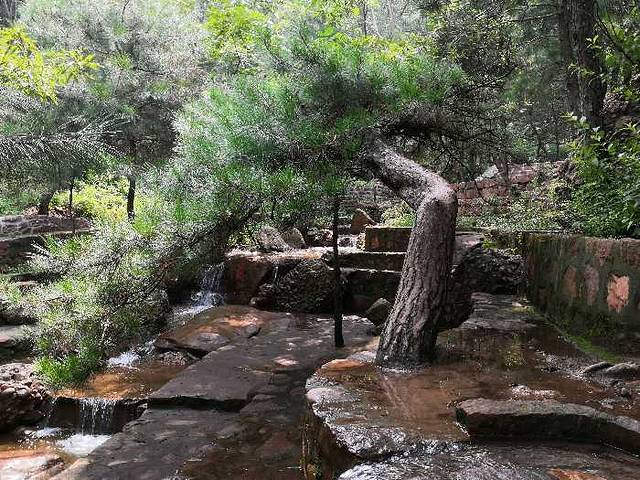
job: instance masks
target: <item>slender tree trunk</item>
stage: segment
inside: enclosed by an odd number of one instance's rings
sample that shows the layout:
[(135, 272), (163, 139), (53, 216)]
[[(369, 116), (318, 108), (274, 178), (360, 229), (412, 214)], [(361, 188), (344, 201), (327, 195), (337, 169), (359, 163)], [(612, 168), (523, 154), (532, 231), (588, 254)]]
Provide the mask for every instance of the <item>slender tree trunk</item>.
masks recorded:
[(38, 215), (49, 215), (50, 209), (50, 203), (55, 193), (54, 191), (49, 191), (42, 194), (39, 199), (38, 208)]
[(68, 204), (69, 212), (70, 216), (72, 220), (72, 235), (74, 235), (74, 237), (76, 232), (75, 223), (75, 216), (73, 208), (73, 198), (75, 182), (75, 176), (72, 176), (70, 181), (69, 192), (69, 206)]
[(333, 248), (334, 293), (334, 341), (336, 348), (344, 347), (343, 326), (342, 297), (341, 272), (339, 254), (339, 220), (340, 198), (336, 196), (333, 203), (333, 222), (332, 226), (333, 232), (332, 244)]
[(396, 299), (381, 336), (377, 357), (377, 364), (389, 367), (408, 367), (421, 365), (433, 359), (435, 352), (435, 344), (440, 325), (446, 323), (447, 307), (447, 290), (454, 248), (457, 199), (455, 192), (443, 178), (393, 151), (380, 140), (375, 140), (362, 154), (363, 160), (377, 178), (409, 204), (416, 212), (416, 223), (411, 234)]
[(129, 185), (127, 196), (127, 215), (130, 221), (135, 219), (135, 205), (136, 183), (136, 179), (132, 175), (128, 177)]

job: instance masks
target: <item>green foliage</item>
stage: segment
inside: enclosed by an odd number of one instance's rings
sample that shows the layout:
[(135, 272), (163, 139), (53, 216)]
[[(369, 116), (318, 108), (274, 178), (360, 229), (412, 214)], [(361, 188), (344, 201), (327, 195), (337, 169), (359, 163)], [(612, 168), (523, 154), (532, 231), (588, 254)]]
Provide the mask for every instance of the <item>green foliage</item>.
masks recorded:
[(404, 202), (400, 202), (395, 205), (385, 210), (382, 214), (382, 219), (385, 225), (393, 227), (413, 227), (415, 223), (415, 212)]
[(26, 32), (21, 26), (10, 28), (0, 28), (0, 86), (17, 90), (23, 93), (43, 100), (56, 102), (58, 89), (85, 75), (91, 70), (95, 70), (98, 66), (93, 60), (93, 55), (82, 54), (80, 50), (41, 50), (38, 45)]
[(567, 197), (568, 186), (567, 181), (560, 179), (533, 184), (528, 190), (521, 192), (515, 192), (505, 205), (500, 199), (493, 199), (479, 205), (479, 213), (472, 215), (458, 215), (458, 227), (462, 229), (469, 228), (488, 228), (506, 231), (564, 230), (576, 228), (576, 223), (570, 202)]
[[(287, 164), (314, 169), (349, 162), (359, 147), (366, 130), (374, 128), (383, 117), (397, 115), (410, 105), (435, 106), (443, 103), (453, 89), (464, 81), (464, 74), (459, 68), (434, 56), (428, 38), (412, 33), (398, 33), (392, 37), (364, 33), (352, 19), (357, 12), (347, 9), (348, 13), (337, 21), (336, 12), (345, 10), (340, 7), (329, 15), (320, 2), (282, 1), (275, 12), (267, 9), (250, 12), (247, 6), (214, 5), (209, 12), (210, 24), (231, 25), (238, 22), (239, 11), (242, 19), (259, 19), (262, 42), (250, 40), (243, 59), (244, 69), (222, 78), (207, 100), (211, 113), (211, 131), (219, 140), (219, 156), (275, 166)], [(214, 42), (221, 48), (234, 49), (238, 37), (210, 26)], [(223, 71), (229, 71), (229, 66), (222, 64)]]
[[(127, 216), (126, 209), (126, 196), (128, 185), (125, 179), (119, 178), (114, 178), (104, 175), (93, 175), (84, 180), (76, 183), (74, 191), (73, 207), (75, 215), (103, 222), (115, 222), (124, 220)], [(68, 208), (69, 192), (61, 191), (54, 195), (51, 205), (55, 207)], [(138, 198), (138, 202), (145, 200)]]
[[(640, 236), (640, 136), (640, 123), (634, 115), (626, 118), (614, 118), (604, 128), (589, 125), (585, 118), (570, 117), (570, 121), (577, 127), (579, 137), (568, 145), (580, 181), (574, 194), (574, 206), (581, 218), (584, 230), (587, 234), (599, 236)], [(602, 78), (610, 90), (610, 102), (627, 103), (626, 109), (637, 107), (640, 97), (639, 72), (638, 67), (640, 59), (640, 11), (637, 7), (621, 16), (607, 15), (602, 21), (604, 36), (593, 38), (592, 47), (598, 53), (603, 65)], [(620, 116), (620, 112), (613, 115)]]
[(574, 194), (574, 207), (581, 217), (585, 232), (597, 236), (640, 236), (640, 165), (640, 124), (628, 124), (612, 131), (608, 132), (596, 127), (592, 128), (583, 120), (574, 119), (580, 127), (582, 137), (570, 144), (572, 158), (581, 181)]

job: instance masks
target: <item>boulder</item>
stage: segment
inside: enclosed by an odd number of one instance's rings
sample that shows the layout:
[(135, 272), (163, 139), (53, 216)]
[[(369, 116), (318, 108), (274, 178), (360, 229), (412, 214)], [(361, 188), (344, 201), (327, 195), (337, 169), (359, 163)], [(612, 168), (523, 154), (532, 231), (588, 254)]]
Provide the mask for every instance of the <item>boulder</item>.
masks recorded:
[(281, 234), (283, 239), (291, 248), (296, 249), (303, 249), (307, 246), (303, 236), (301, 232), (296, 228), (290, 228)]
[(351, 233), (356, 235), (364, 232), (366, 227), (371, 225), (375, 225), (376, 223), (364, 210), (360, 209), (356, 209), (352, 217), (350, 229)]
[(8, 431), (20, 425), (27, 425), (32, 424), (44, 418), (51, 398), (49, 392), (37, 377), (32, 365), (15, 363), (0, 366), (0, 431)]
[(273, 296), (275, 308), (285, 311), (313, 313), (331, 311), (334, 287), (333, 271), (320, 259), (315, 260), (304, 260), (277, 282)]
[(370, 306), (365, 313), (364, 316), (375, 325), (377, 326), (381, 325), (385, 323), (391, 311), (393, 305), (389, 301), (384, 298), (380, 298)]
[(263, 226), (259, 231), (256, 237), (256, 240), (259, 250), (266, 253), (279, 252), (283, 252), (291, 248), (285, 241), (277, 229), (270, 226)]

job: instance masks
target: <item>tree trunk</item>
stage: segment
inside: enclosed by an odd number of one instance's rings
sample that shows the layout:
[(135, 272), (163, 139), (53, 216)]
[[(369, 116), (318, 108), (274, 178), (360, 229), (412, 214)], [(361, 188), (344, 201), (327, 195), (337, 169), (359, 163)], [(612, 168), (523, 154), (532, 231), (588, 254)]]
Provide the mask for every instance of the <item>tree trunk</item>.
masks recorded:
[(435, 344), (440, 325), (446, 322), (447, 308), (447, 290), (454, 248), (457, 199), (455, 192), (443, 178), (393, 151), (380, 140), (375, 140), (362, 155), (364, 161), (377, 178), (409, 204), (416, 212), (416, 223), (411, 234), (396, 299), (381, 336), (377, 357), (377, 364), (388, 367), (404, 367), (419, 366), (433, 359), (435, 352)]
[(558, 40), (563, 63), (563, 67), (565, 71), (565, 82), (567, 94), (567, 101), (570, 111), (576, 114), (580, 114), (579, 99), (579, 82), (577, 74), (573, 67), (576, 62), (575, 56), (573, 50), (572, 33), (572, 20), (571, 11), (568, 4), (569, 0), (560, 0), (557, 7)]
[(333, 203), (333, 236), (332, 240), (333, 252), (334, 289), (334, 345), (339, 348), (344, 347), (343, 326), (342, 296), (341, 273), (339, 255), (339, 218), (340, 198), (336, 196)]
[(595, 35), (596, 7), (596, 0), (560, 0), (557, 9), (559, 44), (566, 71), (566, 81), (569, 107), (577, 116), (585, 116), (592, 125), (601, 125), (601, 112), (606, 91), (606, 86), (600, 77), (601, 71), (600, 61), (590, 45), (590, 41)]
[(129, 182), (129, 186), (127, 194), (127, 215), (130, 220), (134, 220), (135, 216), (135, 203), (136, 183), (136, 179), (132, 175), (128, 177)]
[(49, 215), (50, 207), (50, 203), (55, 193), (54, 191), (49, 191), (42, 194), (39, 199), (38, 208), (38, 215)]
[(572, 0), (574, 13), (575, 43), (577, 65), (587, 73), (579, 76), (580, 84), (580, 99), (582, 112), (593, 125), (600, 125), (602, 109), (606, 90), (601, 78), (601, 67), (599, 59), (590, 45), (590, 40), (595, 36), (596, 0)]

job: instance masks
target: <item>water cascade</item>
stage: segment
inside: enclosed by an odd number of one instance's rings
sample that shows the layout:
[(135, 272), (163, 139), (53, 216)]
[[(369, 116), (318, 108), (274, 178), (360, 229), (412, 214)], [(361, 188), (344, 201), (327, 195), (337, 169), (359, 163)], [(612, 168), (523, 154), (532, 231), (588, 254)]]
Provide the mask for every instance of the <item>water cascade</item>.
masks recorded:
[(217, 265), (209, 267), (205, 272), (201, 282), (200, 291), (195, 294), (192, 298), (195, 304), (195, 307), (203, 308), (221, 305), (224, 301), (223, 291), (222, 287), (224, 271), (224, 262)]
[(94, 434), (110, 432), (112, 429), (112, 422), (117, 401), (112, 399), (87, 397), (79, 400), (79, 425), (80, 431), (84, 434)]

